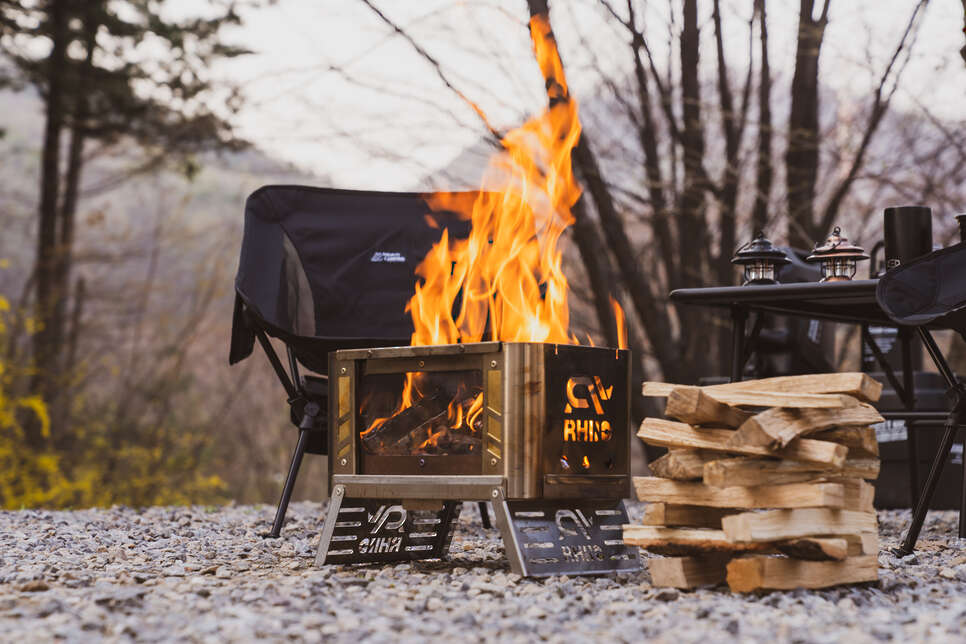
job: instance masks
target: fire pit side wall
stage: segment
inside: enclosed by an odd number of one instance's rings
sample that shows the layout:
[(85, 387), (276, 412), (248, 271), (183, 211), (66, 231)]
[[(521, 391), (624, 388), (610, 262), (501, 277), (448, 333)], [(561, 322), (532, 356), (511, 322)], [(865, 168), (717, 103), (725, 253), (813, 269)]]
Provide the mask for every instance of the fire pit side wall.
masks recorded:
[(528, 343), (504, 343), (505, 370), (504, 389), (506, 404), (503, 426), (506, 437), (506, 457), (504, 474), (507, 478), (507, 498), (539, 498), (542, 494), (543, 483), (540, 463), (542, 455), (543, 429), (545, 425), (546, 413), (545, 403), (543, 345)]
[(537, 466), (542, 475), (542, 497), (547, 498), (625, 498), (630, 496), (630, 355), (628, 351), (596, 347), (564, 345), (544, 345), (544, 373), (541, 380), (546, 391), (543, 419), (542, 461)]
[(355, 474), (357, 470), (356, 436), (357, 432), (355, 403), (356, 371), (358, 364), (355, 360), (338, 358), (339, 352), (329, 353), (330, 395), (329, 401), (335, 400), (337, 404), (330, 404), (329, 409), (330, 444), (329, 455), (329, 489), (333, 488), (332, 477), (337, 474)]
[[(330, 428), (330, 485), (342, 484), (358, 495), (366, 485), (377, 485), (381, 494), (395, 486), (411, 490), (409, 498), (489, 499), (499, 486), (506, 499), (573, 498), (626, 498), (629, 494), (629, 352), (593, 347), (533, 343), (488, 342), (460, 345), (349, 350), (330, 353)], [(364, 374), (416, 371), (455, 372), (462, 369), (479, 369), (483, 390), (482, 444), (476, 465), (433, 474), (428, 458), (400, 456), (392, 471), (378, 471), (377, 460), (364, 453), (360, 440), (359, 385)], [(364, 496), (378, 493), (370, 488)]]

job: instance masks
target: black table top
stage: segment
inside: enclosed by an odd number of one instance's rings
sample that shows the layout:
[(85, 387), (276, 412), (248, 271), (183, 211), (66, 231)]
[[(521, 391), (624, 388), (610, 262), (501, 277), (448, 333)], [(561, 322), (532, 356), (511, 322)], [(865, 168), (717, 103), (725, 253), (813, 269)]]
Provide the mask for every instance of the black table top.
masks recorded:
[(822, 319), (840, 322), (890, 326), (896, 326), (879, 307), (875, 295), (878, 279), (822, 283), (812, 282), (766, 285), (716, 287), (680, 289), (670, 292), (670, 301), (680, 304), (735, 308), (743, 308), (747, 310)]

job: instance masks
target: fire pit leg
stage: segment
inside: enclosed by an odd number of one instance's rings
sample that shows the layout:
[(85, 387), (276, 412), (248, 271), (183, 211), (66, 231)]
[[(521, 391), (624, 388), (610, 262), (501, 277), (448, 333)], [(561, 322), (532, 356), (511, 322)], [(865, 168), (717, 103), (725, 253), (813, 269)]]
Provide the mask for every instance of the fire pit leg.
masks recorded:
[(446, 558), (453, 533), (463, 503), (456, 501), (441, 501), (440, 510), (409, 510), (397, 499), (346, 498), (344, 485), (335, 485), (327, 511), (315, 564), (382, 563)]
[(491, 529), (492, 525), (490, 519), (486, 504), (486, 502), (482, 501), (478, 503), (478, 507), (480, 514), (482, 526), (485, 529)]
[(492, 503), (497, 525), (503, 538), (507, 557), (512, 571), (522, 576), (537, 577), (565, 574), (572, 575), (585, 575), (642, 570), (638, 548), (625, 545), (622, 538), (622, 526), (629, 521), (622, 500), (506, 500), (498, 489)]

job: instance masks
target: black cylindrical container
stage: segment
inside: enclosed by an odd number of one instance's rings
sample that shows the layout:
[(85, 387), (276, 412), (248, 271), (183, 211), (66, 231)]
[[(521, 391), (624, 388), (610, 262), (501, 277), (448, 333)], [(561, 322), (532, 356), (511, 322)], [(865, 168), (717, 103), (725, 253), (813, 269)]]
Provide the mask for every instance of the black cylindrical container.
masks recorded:
[(960, 238), (961, 242), (966, 242), (966, 213), (956, 215), (956, 219), (959, 225), (960, 233)]
[(885, 208), (884, 215), (885, 248), (886, 268), (891, 269), (911, 261), (932, 251), (932, 217), (930, 208), (923, 206), (902, 206)]

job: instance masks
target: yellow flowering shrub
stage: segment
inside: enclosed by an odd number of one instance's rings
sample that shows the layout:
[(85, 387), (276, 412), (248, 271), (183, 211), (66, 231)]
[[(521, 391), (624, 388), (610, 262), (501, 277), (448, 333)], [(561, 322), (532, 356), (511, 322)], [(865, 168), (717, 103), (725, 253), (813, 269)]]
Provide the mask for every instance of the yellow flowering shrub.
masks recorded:
[[(124, 421), (131, 426), (117, 427), (102, 419), (111, 417), (111, 408), (91, 403), (78, 394), (66, 402), (73, 411), (69, 440), (53, 440), (48, 407), (39, 396), (19, 393), (31, 374), (28, 366), (15, 364), (3, 352), (15, 313), (7, 299), (0, 295), (0, 507), (7, 509), (42, 507), (57, 508), (117, 505), (139, 506), (198, 503), (207, 504), (224, 501), (225, 484), (219, 477), (204, 473), (209, 437), (198, 427), (193, 427), (172, 413), (162, 414), (160, 418)], [(41, 445), (27, 439), (29, 432), (39, 430)], [(29, 320), (21, 320), (21, 327), (30, 331)]]

